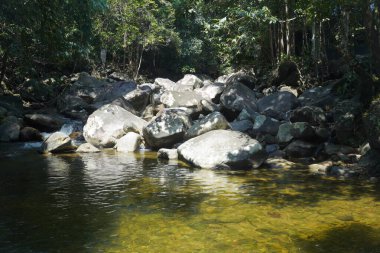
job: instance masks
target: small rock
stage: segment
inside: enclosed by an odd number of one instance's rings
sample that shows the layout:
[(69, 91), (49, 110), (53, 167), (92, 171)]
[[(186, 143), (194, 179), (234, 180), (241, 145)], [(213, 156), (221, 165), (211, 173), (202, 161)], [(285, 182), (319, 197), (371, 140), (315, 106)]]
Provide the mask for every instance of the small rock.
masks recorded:
[(253, 129), (254, 134), (269, 134), (275, 136), (277, 135), (281, 122), (277, 120), (263, 115), (260, 115), (256, 117), (254, 122)]
[(287, 156), (293, 158), (301, 158), (310, 157), (314, 156), (317, 149), (318, 145), (311, 143), (299, 140), (295, 140), (297, 141), (294, 141), (285, 148), (285, 151)]
[(138, 150), (142, 140), (141, 136), (139, 134), (132, 132), (130, 132), (118, 140), (117, 141), (115, 147), (116, 148), (118, 152), (134, 152)]
[(43, 139), (42, 135), (41, 134), (37, 129), (30, 127), (24, 127), (20, 132), (20, 141), (27, 141), (25, 142), (32, 141), (42, 141)]
[(51, 135), (43, 142), (42, 147), (42, 152), (45, 153), (49, 153), (47, 152), (54, 153), (59, 153), (70, 152), (74, 151), (77, 147), (75, 147), (72, 143), (71, 138), (65, 134), (60, 132), (56, 132)]
[(177, 149), (159, 149), (157, 154), (157, 158), (170, 160), (174, 160), (178, 159), (178, 154)]
[(77, 149), (76, 152), (79, 153), (95, 153), (100, 152), (100, 150), (94, 146), (89, 143), (83, 143), (85, 144), (81, 144)]
[(224, 129), (229, 129), (230, 127), (229, 123), (228, 122), (222, 114), (218, 112), (215, 112), (210, 114), (196, 122), (189, 128), (187, 132), (186, 131), (185, 139), (189, 139), (200, 135), (213, 130)]
[(247, 132), (252, 129), (254, 124), (249, 120), (243, 120), (241, 121), (235, 121), (231, 123), (230, 124), (232, 130), (235, 131), (243, 132)]

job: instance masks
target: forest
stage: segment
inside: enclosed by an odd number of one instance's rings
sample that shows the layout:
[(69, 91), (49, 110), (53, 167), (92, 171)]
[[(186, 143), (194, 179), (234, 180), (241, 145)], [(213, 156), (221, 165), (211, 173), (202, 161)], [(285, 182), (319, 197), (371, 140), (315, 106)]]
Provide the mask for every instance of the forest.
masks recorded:
[(3, 90), (22, 83), (24, 78), (38, 78), (51, 74), (69, 74), (82, 71), (90, 71), (102, 67), (101, 52), (105, 53), (105, 66), (108, 70), (115, 69), (125, 72), (132, 78), (137, 78), (141, 75), (149, 77), (163, 76), (176, 77), (189, 73), (207, 74), (214, 77), (242, 69), (262, 77), (285, 60), (292, 60), (302, 66), (302, 74), (307, 78), (305, 82), (322, 82), (327, 79), (344, 75), (348, 81), (359, 80), (377, 79), (380, 61), (379, 24), (380, 24), (379, 1), (371, 0), (337, 0), (333, 1), (289, 0), (280, 1), (268, 0), (217, 0), (213, 1), (205, 0), (91, 0), (77, 1), (8, 0), (0, 2), (0, 79)]

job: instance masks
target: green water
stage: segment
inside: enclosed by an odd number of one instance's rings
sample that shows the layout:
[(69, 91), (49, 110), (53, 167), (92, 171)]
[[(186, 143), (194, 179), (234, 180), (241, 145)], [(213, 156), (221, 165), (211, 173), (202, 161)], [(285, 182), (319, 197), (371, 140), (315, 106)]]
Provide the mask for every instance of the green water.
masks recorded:
[(98, 154), (46, 156), (39, 155), (32, 149), (24, 149), (21, 144), (0, 145), (0, 252), (195, 252), (358, 252), (363, 253), (380, 252), (380, 185), (365, 180), (349, 181), (311, 176), (301, 167), (281, 163), (278, 168), (267, 168), (246, 172), (231, 172), (194, 169), (177, 162), (166, 162), (156, 161), (154, 153), (136, 154), (117, 154), (112, 151)]

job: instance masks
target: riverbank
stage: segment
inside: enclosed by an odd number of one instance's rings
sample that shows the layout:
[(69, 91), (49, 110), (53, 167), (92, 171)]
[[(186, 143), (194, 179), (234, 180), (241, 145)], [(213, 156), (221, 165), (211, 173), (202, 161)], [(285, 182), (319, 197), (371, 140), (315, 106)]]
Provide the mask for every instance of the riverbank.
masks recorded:
[[(265, 86), (254, 77), (244, 72), (235, 73), (215, 79), (202, 75), (185, 75), (183, 79), (176, 82), (162, 78), (157, 78), (151, 83), (139, 84), (120, 75), (112, 74), (106, 79), (95, 78), (85, 73), (80, 73), (67, 80), (65, 87), (55, 99), (54, 108), (24, 109), (20, 97), (3, 96), (0, 100), (1, 112), (0, 136), (2, 141), (44, 141), (40, 152), (51, 153), (74, 152), (98, 152), (105, 148), (114, 148), (120, 152), (137, 152), (141, 150), (159, 150), (159, 158), (170, 159), (180, 159), (194, 166), (206, 168), (249, 170), (260, 167), (268, 159), (283, 159), (308, 165), (311, 173), (344, 177), (379, 177), (379, 166), (377, 138), (377, 111), (376, 101), (367, 112), (357, 97), (344, 97), (339, 94), (338, 89), (343, 80), (332, 80), (319, 87), (307, 88), (300, 83), (299, 71), (290, 63), (285, 63), (280, 69), (288, 67), (288, 71), (283, 71)], [(79, 144), (85, 144), (78, 149)]]

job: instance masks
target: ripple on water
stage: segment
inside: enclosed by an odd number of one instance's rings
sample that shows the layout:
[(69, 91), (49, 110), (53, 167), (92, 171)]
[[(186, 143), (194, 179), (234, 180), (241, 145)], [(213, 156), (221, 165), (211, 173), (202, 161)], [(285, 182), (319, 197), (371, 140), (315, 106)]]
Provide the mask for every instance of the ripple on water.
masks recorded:
[[(200, 252), (379, 252), (380, 230), (380, 185), (364, 181), (352, 182), (312, 176), (301, 168), (292, 168), (293, 164), (245, 172), (233, 172), (193, 169), (178, 162), (170, 163), (155, 160), (156, 153), (118, 154), (111, 150), (97, 154), (50, 156), (42, 156), (19, 147), (13, 150), (14, 158), (0, 160), (0, 200), (5, 203), (0, 210), (0, 252), (54, 252), (58, 249), (65, 252), (158, 252)], [(11, 152), (0, 149), (0, 155)]]

